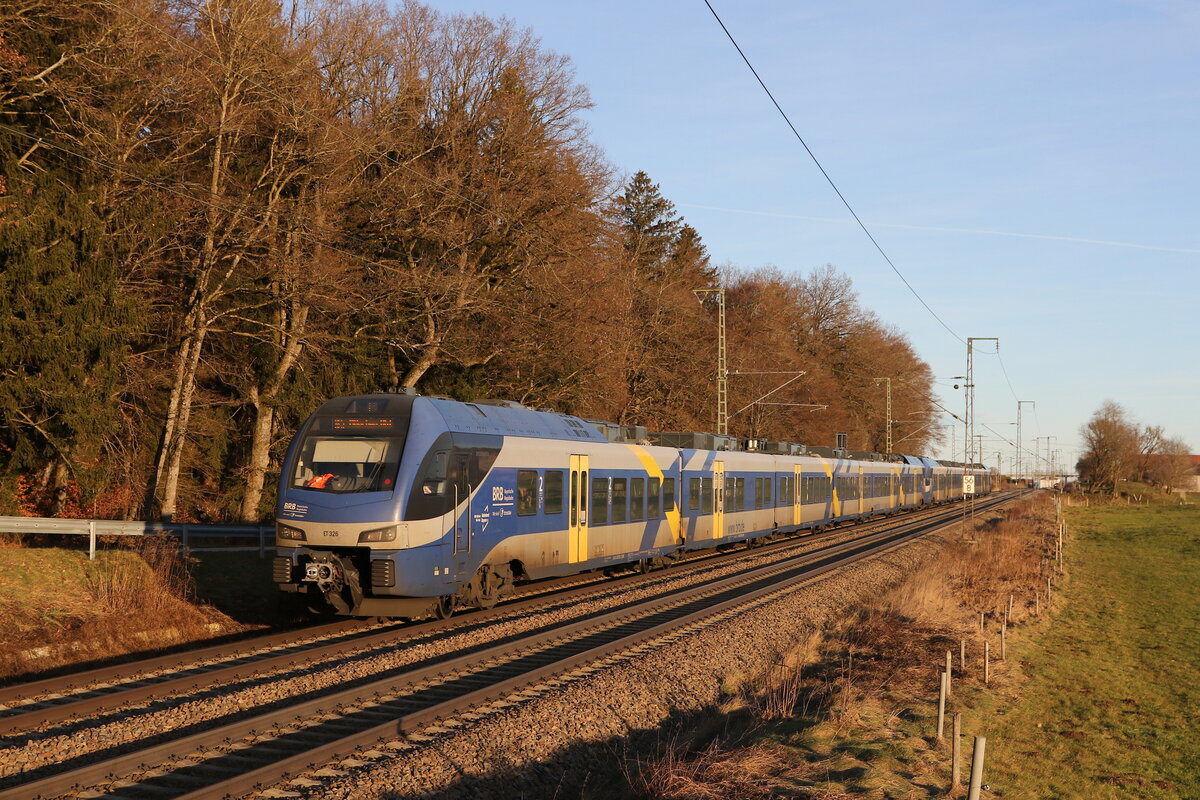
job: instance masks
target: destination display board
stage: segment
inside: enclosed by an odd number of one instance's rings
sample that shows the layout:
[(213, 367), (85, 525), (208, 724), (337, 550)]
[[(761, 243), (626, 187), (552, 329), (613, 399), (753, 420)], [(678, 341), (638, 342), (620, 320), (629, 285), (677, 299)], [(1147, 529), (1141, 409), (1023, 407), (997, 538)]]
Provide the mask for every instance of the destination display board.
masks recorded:
[(394, 419), (382, 417), (359, 417), (350, 416), (346, 417), (331, 417), (331, 431), (366, 431), (391, 430), (394, 426)]

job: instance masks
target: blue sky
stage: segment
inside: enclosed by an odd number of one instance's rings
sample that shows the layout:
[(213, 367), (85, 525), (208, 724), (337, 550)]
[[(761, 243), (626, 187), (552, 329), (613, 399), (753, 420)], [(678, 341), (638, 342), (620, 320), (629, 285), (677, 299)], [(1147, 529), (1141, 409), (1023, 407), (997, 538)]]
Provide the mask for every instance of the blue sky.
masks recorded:
[[(807, 142), (897, 266), (959, 337), (998, 336), (1012, 390), (995, 356), (976, 356), (976, 417), (1012, 439), (1017, 397), (1038, 404), (1025, 414), (1024, 437), (1057, 436), (1053, 446), (1074, 463), (1081, 426), (1104, 399), (1115, 399), (1142, 422), (1161, 425), (1200, 452), (1200, 323), (1194, 310), (1200, 294), (1198, 207), (1200, 127), (1200, 2), (863, 2), (813, 3), (713, 0), (715, 7)], [(702, 1), (573, 3), (560, 0), (436, 0), (438, 9), (504, 15), (534, 30), (546, 48), (569, 56), (596, 105), (586, 116), (594, 140), (624, 174), (644, 169), (702, 235), (716, 263), (804, 272), (828, 262), (852, 276), (864, 305), (903, 331), (939, 377), (944, 404), (960, 412), (963, 397), (948, 378), (964, 373), (965, 348), (921, 307), (858, 229), (730, 45)], [(1006, 444), (984, 443), (989, 464)]]

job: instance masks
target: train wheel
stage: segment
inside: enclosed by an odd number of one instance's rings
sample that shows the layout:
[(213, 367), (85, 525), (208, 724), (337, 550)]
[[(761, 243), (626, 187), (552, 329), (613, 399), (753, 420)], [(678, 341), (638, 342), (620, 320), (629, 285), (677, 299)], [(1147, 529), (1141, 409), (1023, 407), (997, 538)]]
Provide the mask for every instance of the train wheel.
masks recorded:
[(446, 619), (453, 615), (457, 605), (456, 599), (454, 595), (449, 595), (438, 598), (434, 608), (434, 616), (439, 619)]

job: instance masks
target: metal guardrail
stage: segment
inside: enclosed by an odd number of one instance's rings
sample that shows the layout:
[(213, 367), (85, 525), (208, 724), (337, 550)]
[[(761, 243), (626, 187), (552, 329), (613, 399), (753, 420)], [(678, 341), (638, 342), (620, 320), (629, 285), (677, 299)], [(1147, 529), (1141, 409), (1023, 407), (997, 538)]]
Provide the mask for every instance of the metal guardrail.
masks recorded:
[[(180, 537), (182, 547), (210, 552), (237, 552), (257, 550), (261, 558), (266, 555), (267, 542), (275, 537), (275, 527), (254, 525), (217, 525), (186, 523), (168, 523), (145, 521), (124, 521), (0, 516), (0, 533), (67, 535), (87, 536), (89, 540), (89, 558), (94, 560), (97, 538), (101, 536), (138, 536), (164, 534)], [(257, 544), (235, 547), (197, 547), (195, 541), (213, 538), (230, 539), (253, 539)]]

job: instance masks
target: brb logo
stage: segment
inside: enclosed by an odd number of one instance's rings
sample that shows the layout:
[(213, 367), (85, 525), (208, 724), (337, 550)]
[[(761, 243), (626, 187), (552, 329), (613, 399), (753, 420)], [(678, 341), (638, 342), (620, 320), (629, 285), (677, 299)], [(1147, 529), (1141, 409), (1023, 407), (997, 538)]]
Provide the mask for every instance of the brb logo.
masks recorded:
[(300, 518), (305, 517), (309, 509), (307, 505), (290, 501), (283, 502), (283, 515), (293, 518)]

